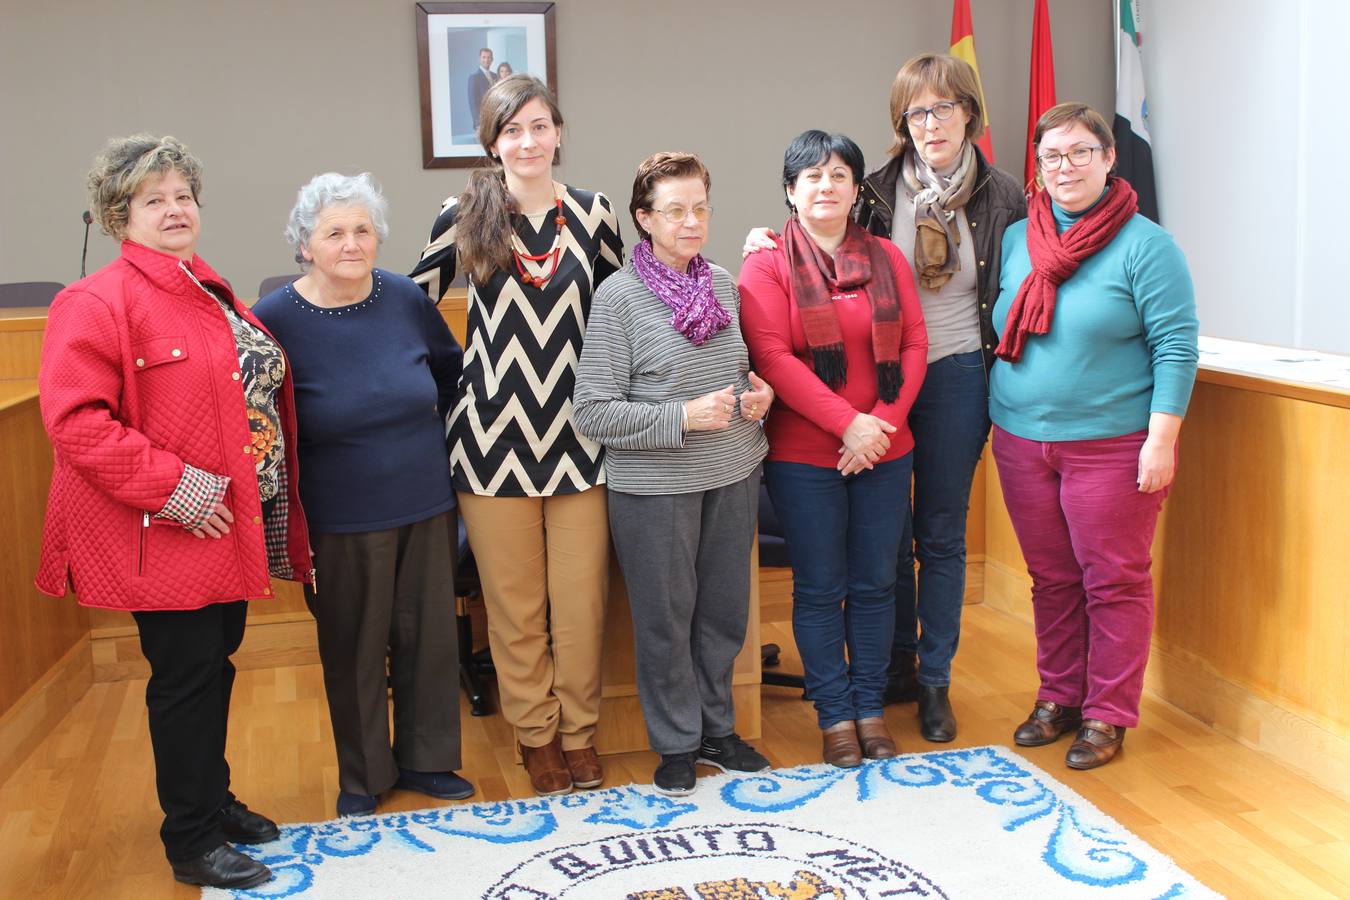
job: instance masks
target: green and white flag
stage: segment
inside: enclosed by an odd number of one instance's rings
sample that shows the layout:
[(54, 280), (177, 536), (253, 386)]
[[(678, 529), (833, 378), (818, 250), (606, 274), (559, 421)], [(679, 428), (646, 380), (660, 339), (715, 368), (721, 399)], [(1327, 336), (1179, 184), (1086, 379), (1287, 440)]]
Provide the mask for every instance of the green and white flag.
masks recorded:
[(1117, 173), (1132, 185), (1138, 193), (1139, 212), (1157, 223), (1159, 217), (1151, 145), (1148, 110), (1140, 52), (1140, 31), (1135, 7), (1138, 0), (1117, 0), (1119, 8), (1117, 42), (1116, 100), (1113, 127), (1117, 156)]

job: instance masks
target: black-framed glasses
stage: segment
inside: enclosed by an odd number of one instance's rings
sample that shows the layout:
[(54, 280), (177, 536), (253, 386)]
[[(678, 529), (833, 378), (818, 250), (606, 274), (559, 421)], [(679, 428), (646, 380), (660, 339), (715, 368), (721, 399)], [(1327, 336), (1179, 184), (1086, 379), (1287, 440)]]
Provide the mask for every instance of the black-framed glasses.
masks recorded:
[(1060, 168), (1063, 159), (1067, 158), (1072, 166), (1076, 168), (1088, 165), (1091, 160), (1094, 151), (1102, 151), (1106, 149), (1101, 145), (1076, 146), (1067, 153), (1062, 153), (1055, 151), (1048, 151), (1038, 156), (1040, 168), (1045, 171), (1053, 171)]
[(683, 223), (691, 212), (697, 222), (704, 223), (708, 221), (714, 208), (707, 204), (701, 204), (691, 208), (678, 204), (671, 204), (663, 209), (650, 208), (650, 211), (661, 215), (668, 223), (677, 224)]
[(937, 121), (946, 121), (953, 116), (957, 108), (961, 106), (961, 101), (942, 101), (930, 107), (910, 109), (904, 112), (903, 118), (907, 125), (914, 127), (921, 127), (925, 125), (930, 112)]

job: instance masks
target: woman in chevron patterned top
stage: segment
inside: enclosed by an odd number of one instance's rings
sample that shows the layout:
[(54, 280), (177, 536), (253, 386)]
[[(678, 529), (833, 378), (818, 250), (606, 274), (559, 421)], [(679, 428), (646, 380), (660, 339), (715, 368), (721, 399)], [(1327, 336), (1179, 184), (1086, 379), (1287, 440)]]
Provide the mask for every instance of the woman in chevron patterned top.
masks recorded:
[(446, 200), (413, 277), (438, 299), (460, 265), (469, 275), (468, 327), (463, 379), (446, 428), (454, 483), (483, 586), (489, 636), (504, 714), (513, 728), (534, 791), (549, 796), (600, 784), (604, 776), (593, 745), (600, 704), (600, 660), (609, 542), (601, 446), (576, 432), (571, 418), (575, 372), (594, 289), (623, 263), (618, 220), (606, 196), (555, 182), (551, 174), (561, 143), (563, 118), (547, 86), (536, 78), (516, 74), (493, 85), (483, 100), (478, 137), (493, 163), (472, 173), (464, 194)]

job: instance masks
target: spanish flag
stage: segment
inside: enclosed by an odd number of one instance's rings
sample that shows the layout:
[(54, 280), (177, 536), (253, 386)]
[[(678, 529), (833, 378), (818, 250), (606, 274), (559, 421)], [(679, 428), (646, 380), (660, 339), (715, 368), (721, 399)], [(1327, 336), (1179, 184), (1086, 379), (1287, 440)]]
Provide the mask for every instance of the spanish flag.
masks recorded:
[(1037, 165), (1034, 142), (1035, 126), (1041, 115), (1056, 105), (1055, 80), (1049, 11), (1046, 0), (1035, 0), (1033, 20), (1026, 148), (1024, 164), (1025, 191), (1029, 201), (1038, 188), (1036, 181)]
[(950, 55), (969, 64), (976, 74), (981, 110), (984, 121), (984, 133), (976, 142), (988, 163), (993, 165), (994, 158), (987, 106), (984, 95), (976, 57), (973, 30), (973, 23), (970, 9), (969, 0), (954, 0), (952, 18)]

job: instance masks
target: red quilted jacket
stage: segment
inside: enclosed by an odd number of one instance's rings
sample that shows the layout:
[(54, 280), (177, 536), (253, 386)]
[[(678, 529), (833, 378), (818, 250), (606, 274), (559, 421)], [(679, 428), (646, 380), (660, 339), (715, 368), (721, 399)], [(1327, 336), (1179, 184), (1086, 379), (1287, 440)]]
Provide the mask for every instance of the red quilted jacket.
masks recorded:
[[(178, 258), (126, 241), (119, 259), (60, 292), (50, 308), (39, 375), (40, 406), (55, 458), (36, 585), (43, 593), (63, 597), (69, 580), (81, 605), (131, 610), (196, 609), (212, 603), (271, 597), (269, 563), (236, 346), (231, 328), (204, 284), (225, 298), (253, 325), (263, 328), (218, 275), (196, 256), (190, 270)], [(196, 538), (175, 522), (154, 518), (177, 488), (185, 463), (231, 479), (224, 501), (235, 517), (230, 533), (220, 540)], [(298, 496), (293, 386), (289, 368), (277, 404), (285, 435), (287, 502), (273, 511), (287, 520), (268, 523), (275, 533), (285, 533), (285, 553), (274, 554), (270, 571), (281, 577), (312, 581), (308, 534)]]

